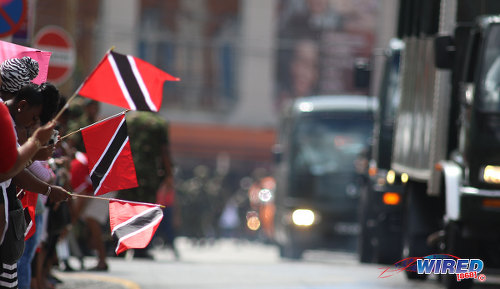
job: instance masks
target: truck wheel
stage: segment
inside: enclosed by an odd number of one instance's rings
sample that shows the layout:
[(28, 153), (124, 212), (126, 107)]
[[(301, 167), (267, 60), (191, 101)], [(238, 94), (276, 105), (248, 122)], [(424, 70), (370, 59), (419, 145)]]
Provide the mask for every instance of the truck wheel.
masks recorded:
[(381, 264), (393, 264), (397, 262), (402, 259), (401, 254), (402, 241), (401, 237), (393, 236), (385, 238), (380, 235), (378, 239), (377, 245), (374, 250), (374, 262)]
[[(422, 257), (429, 254), (429, 249), (426, 243), (425, 228), (425, 209), (425, 186), (410, 182), (407, 185), (406, 191), (405, 214), (403, 238), (403, 250), (402, 257), (403, 259), (413, 257)], [(408, 279), (413, 280), (427, 280), (428, 275), (406, 270), (405, 272)]]
[(361, 263), (371, 263), (374, 261), (373, 258), (374, 247), (372, 244), (373, 234), (371, 229), (369, 228), (367, 214), (369, 213), (366, 208), (365, 211), (361, 212), (359, 216), (360, 220), (360, 232), (358, 236), (358, 249), (357, 247), (358, 254), (358, 258)]
[[(411, 253), (415, 248), (414, 240), (410, 240), (407, 236), (405, 236), (403, 248), (403, 259), (404, 259), (417, 256), (419, 255), (414, 255)], [(406, 270), (405, 273), (408, 280), (419, 280), (423, 281), (427, 279), (428, 275), (426, 274), (418, 274), (417, 272), (411, 271)]]
[[(450, 222), (446, 227), (445, 248), (445, 252), (449, 254), (463, 258), (465, 258), (468, 256), (463, 256), (468, 246), (466, 241), (461, 237), (460, 230), (460, 225), (454, 222)], [(444, 284), (446, 289), (468, 289), (472, 287), (473, 283), (473, 279), (466, 279), (459, 282), (456, 280), (456, 276), (453, 274), (442, 275), (442, 280)]]
[(367, 233), (363, 233), (359, 235), (358, 248), (358, 256), (359, 262), (364, 263), (372, 263), (373, 261), (373, 247), (371, 244), (371, 238)]
[(373, 234), (373, 229), (377, 228), (370, 228), (369, 224), (371, 215), (373, 215), (370, 206), (370, 192), (367, 184), (361, 189), (361, 196), (359, 202), (359, 208), (358, 215), (360, 227), (360, 231), (358, 237), (357, 248), (358, 258), (359, 262), (364, 263), (374, 263), (373, 257), (374, 247), (372, 244)]
[(280, 256), (281, 258), (285, 258), (289, 259), (298, 260), (302, 258), (303, 252), (301, 249), (295, 247), (291, 244), (287, 244), (283, 246), (281, 246), (280, 245), (279, 250)]
[(280, 245), (279, 249), (280, 257), (285, 258), (297, 260), (301, 259), (304, 251), (294, 240), (293, 238), (293, 234), (288, 230), (290, 229), (286, 229), (286, 241), (282, 244)]

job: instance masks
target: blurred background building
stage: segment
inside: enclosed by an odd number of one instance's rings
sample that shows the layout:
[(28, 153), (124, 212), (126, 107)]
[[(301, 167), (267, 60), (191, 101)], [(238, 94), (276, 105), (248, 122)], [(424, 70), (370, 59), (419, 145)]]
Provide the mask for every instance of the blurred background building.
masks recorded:
[[(69, 97), (112, 46), (119, 53), (131, 54), (147, 61), (175, 76), (180, 77), (183, 81), (165, 83), (163, 104), (160, 112), (170, 123), (172, 154), (177, 166), (177, 179), (179, 190), (203, 191), (211, 197), (222, 200), (216, 209), (220, 212), (229, 197), (250, 187), (252, 175), (257, 168), (272, 171), (272, 146), (274, 142), (277, 115), (284, 104), (294, 97), (315, 94), (370, 94), (378, 88), (357, 89), (354, 82), (354, 68), (356, 64), (372, 63), (374, 72), (378, 69), (376, 55), (394, 34), (397, 0), (64, 0), (27, 0), (27, 16), (23, 28), (10, 38), (13, 42), (52, 51), (51, 66), (48, 77)], [(67, 35), (61, 39), (44, 40), (43, 35), (52, 29)], [(118, 112), (119, 108), (103, 105), (102, 111), (105, 116)], [(202, 178), (211, 180), (199, 185)], [(372, 78), (377, 78), (379, 73), (372, 73)]]

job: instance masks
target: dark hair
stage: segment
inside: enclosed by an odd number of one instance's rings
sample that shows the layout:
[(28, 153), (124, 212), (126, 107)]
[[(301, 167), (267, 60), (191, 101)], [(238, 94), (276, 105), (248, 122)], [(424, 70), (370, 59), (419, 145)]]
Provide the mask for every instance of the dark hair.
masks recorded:
[(53, 118), (61, 108), (62, 108), (60, 104), (61, 100), (61, 96), (58, 89), (52, 84), (48, 82), (40, 84), (40, 90), (43, 97), (43, 105), (40, 117), (41, 124), (45, 124)]
[(29, 83), (21, 88), (15, 95), (14, 99), (14, 103), (17, 104), (21, 101), (24, 100), (31, 106), (39, 106), (43, 105), (43, 98), (42, 94), (38, 85), (33, 83)]

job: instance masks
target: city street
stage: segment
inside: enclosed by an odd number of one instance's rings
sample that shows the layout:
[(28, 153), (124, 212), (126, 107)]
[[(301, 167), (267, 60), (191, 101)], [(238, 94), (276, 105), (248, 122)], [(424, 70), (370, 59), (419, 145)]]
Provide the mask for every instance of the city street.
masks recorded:
[[(111, 258), (110, 262), (111, 268), (109, 273), (57, 273), (65, 280), (69, 280), (68, 287), (58, 286), (63, 289), (81, 287), (92, 280), (110, 285), (102, 288), (156, 289), (160, 288), (177, 289), (197, 288), (204, 289), (213, 288), (226, 289), (243, 288), (247, 289), (254, 288), (264, 289), (278, 288), (282, 289), (309, 288), (431, 288), (443, 288), (434, 276), (424, 282), (409, 282), (402, 273), (382, 280), (378, 278), (382, 270), (380, 265), (362, 265), (357, 262), (355, 255), (337, 252), (315, 251), (306, 252), (303, 261), (290, 261), (279, 259), (277, 247), (246, 241), (236, 242), (232, 240), (221, 240), (212, 245), (194, 246), (186, 239), (180, 238), (177, 242), (182, 258), (177, 262), (170, 250), (154, 250), (156, 261), (137, 259)], [(488, 275), (487, 284), (477, 285), (473, 288), (493, 288), (499, 285), (498, 279)], [(94, 260), (88, 259), (89, 264)], [(78, 285), (69, 286), (69, 283)]]

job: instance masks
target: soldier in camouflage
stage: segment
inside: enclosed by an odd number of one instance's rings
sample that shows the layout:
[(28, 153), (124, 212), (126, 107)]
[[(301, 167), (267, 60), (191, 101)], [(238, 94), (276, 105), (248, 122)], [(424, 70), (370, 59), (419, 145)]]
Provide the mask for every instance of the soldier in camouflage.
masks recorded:
[[(126, 119), (128, 132), (136, 173), (138, 183), (138, 187), (120, 191), (118, 196), (122, 199), (134, 201), (153, 203), (157, 203), (157, 193), (160, 187), (170, 191), (174, 194), (172, 163), (169, 148), (169, 144), (168, 123), (157, 114), (149, 112), (134, 111), (127, 113)], [(179, 258), (178, 252), (174, 244), (175, 235), (174, 214), (174, 196), (171, 197), (171, 203), (161, 203), (167, 207), (163, 211), (164, 216), (157, 233), (165, 237), (165, 244), (172, 249), (176, 257)], [(144, 249), (135, 249), (133, 256), (141, 258), (153, 258), (148, 252), (148, 246)]]
[(161, 184), (164, 182), (172, 189), (173, 183), (172, 164), (169, 151), (169, 146), (168, 123), (157, 114), (149, 112), (142, 112), (134, 111), (127, 113), (126, 119), (128, 132), (139, 187), (120, 191), (119, 197), (126, 200), (154, 203), (156, 202), (156, 193)]

